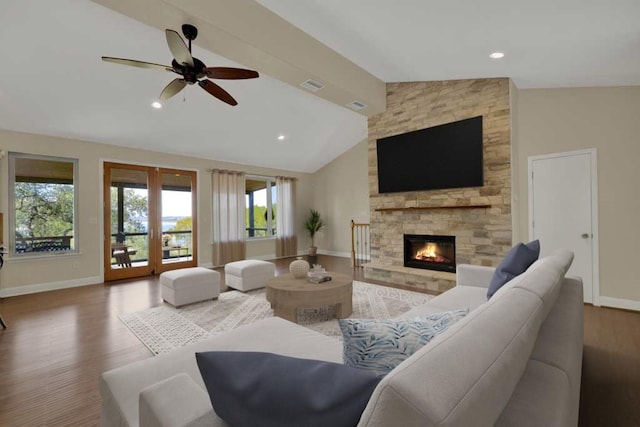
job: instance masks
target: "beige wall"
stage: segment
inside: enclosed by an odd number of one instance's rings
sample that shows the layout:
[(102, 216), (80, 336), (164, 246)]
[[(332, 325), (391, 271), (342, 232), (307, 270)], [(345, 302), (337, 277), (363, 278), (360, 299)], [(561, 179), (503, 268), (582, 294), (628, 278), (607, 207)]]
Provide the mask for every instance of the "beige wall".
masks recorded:
[(527, 160), (529, 156), (597, 147), (600, 274), (601, 296), (640, 302), (640, 288), (635, 264), (640, 258), (640, 200), (638, 189), (640, 182), (640, 87), (609, 88), (535, 89), (518, 91), (516, 115), (515, 142), (517, 146), (519, 175), (518, 191), (520, 218), (518, 230), (520, 236), (528, 236)]
[[(248, 173), (269, 176), (284, 175), (297, 177), (298, 199), (297, 205), (299, 234), (302, 235), (302, 217), (309, 207), (311, 198), (311, 175), (299, 173), (218, 162), (211, 160), (186, 157), (59, 138), (0, 130), (0, 150), (74, 158), (79, 159), (79, 213), (78, 224), (80, 253), (76, 255), (56, 255), (34, 259), (6, 259), (5, 266), (0, 272), (0, 295), (10, 295), (41, 290), (100, 282), (102, 275), (102, 197), (99, 190), (101, 183), (101, 166), (103, 160), (197, 170), (198, 174), (199, 264), (210, 265), (212, 261), (211, 240), (211, 185), (210, 174), (206, 169), (217, 168), (240, 170)], [(5, 212), (4, 235), (8, 237), (8, 164), (6, 156), (0, 162), (0, 212)], [(254, 257), (271, 257), (275, 255), (275, 244), (274, 239), (248, 243), (248, 252)], [(307, 243), (302, 242), (303, 249)]]
[(518, 146), (515, 142), (515, 135), (518, 122), (518, 90), (513, 81), (510, 81), (509, 95), (510, 99), (511, 123), (511, 134), (510, 138), (511, 142), (511, 206), (512, 210), (511, 214), (512, 228), (512, 244), (526, 240), (526, 235), (521, 235), (519, 231), (519, 224), (522, 219), (521, 216), (518, 191), (519, 187), (520, 166), (518, 161), (519, 155)]
[[(350, 256), (351, 246), (351, 237), (350, 220), (365, 223), (369, 223), (368, 153), (367, 141), (364, 140), (321, 169), (313, 175), (313, 199), (310, 206), (319, 211), (326, 223), (325, 228), (316, 234), (315, 243), (321, 252), (344, 256)], [(299, 238), (299, 247), (305, 247), (311, 244), (306, 230)]]

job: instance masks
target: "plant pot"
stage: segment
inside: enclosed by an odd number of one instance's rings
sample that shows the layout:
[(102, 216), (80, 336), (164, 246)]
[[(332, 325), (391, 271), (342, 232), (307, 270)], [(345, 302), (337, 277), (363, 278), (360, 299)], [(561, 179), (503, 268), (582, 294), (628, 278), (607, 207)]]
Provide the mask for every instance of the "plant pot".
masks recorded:
[(316, 256), (317, 252), (317, 247), (313, 246), (311, 246), (308, 248), (308, 252), (309, 256)]

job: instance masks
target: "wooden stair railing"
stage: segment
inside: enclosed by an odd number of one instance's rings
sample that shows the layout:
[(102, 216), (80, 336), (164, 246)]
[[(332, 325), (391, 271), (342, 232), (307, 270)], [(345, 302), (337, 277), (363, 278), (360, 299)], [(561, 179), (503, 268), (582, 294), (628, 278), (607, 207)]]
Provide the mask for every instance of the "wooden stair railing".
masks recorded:
[(370, 260), (371, 255), (370, 248), (370, 223), (356, 223), (351, 219), (351, 255), (353, 268), (362, 267), (363, 263)]

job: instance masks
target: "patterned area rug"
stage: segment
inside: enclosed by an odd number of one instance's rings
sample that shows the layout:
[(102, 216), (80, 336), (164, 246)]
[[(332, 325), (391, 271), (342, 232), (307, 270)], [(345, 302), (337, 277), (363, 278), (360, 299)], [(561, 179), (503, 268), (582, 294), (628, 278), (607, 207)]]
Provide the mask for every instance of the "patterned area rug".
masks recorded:
[[(266, 299), (265, 288), (245, 293), (237, 291), (222, 292), (217, 300), (206, 301), (177, 308), (165, 303), (161, 306), (133, 313), (123, 314), (119, 316), (128, 328), (155, 354), (165, 353), (177, 348), (238, 327), (269, 317), (273, 317), (273, 311)], [(353, 281), (353, 312), (350, 318), (394, 318), (416, 306), (426, 303), (433, 297), (425, 294)], [(342, 339), (337, 320), (333, 319), (332, 307), (301, 309), (298, 313), (298, 319), (300, 324), (329, 336)]]

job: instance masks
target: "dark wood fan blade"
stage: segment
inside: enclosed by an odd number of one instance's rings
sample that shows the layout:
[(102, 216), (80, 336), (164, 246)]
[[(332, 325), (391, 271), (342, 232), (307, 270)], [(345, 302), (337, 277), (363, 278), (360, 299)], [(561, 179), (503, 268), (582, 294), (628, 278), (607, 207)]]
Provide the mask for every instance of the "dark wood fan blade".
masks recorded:
[(160, 100), (166, 100), (172, 97), (181, 91), (186, 86), (186, 82), (182, 79), (175, 79), (169, 83), (163, 90), (160, 95)]
[(215, 97), (226, 103), (233, 106), (237, 105), (237, 101), (227, 92), (222, 88), (213, 82), (209, 80), (203, 80), (198, 82), (199, 85), (210, 94)]
[(192, 56), (189, 50), (181, 36), (174, 30), (166, 29), (165, 33), (169, 49), (176, 60), (180, 64), (186, 64), (191, 67), (195, 66), (194, 65), (194, 61)]
[(109, 57), (103, 56), (102, 59), (103, 61), (115, 63), (125, 65), (142, 68), (162, 70), (166, 71), (173, 72), (172, 66), (168, 66), (159, 64), (140, 61), (128, 59), (120, 58)]
[(204, 69), (204, 73), (210, 78), (221, 79), (247, 79), (258, 78), (259, 76), (258, 72), (252, 70), (236, 68), (228, 67), (209, 67)]

